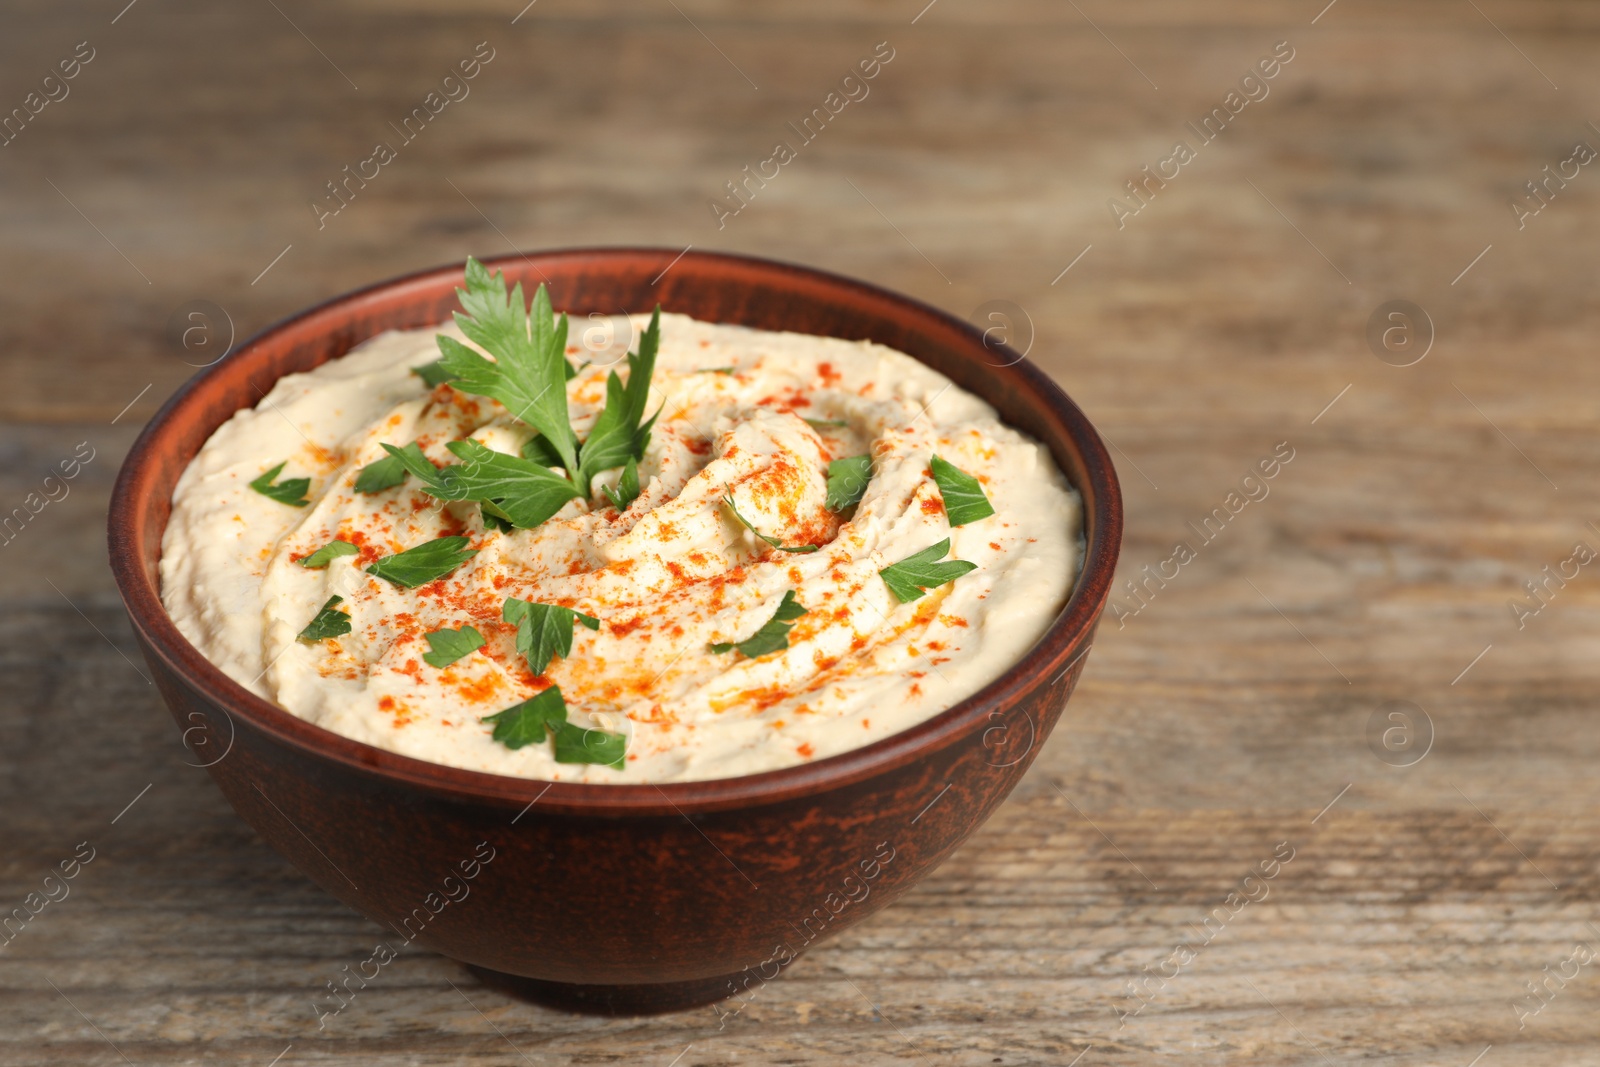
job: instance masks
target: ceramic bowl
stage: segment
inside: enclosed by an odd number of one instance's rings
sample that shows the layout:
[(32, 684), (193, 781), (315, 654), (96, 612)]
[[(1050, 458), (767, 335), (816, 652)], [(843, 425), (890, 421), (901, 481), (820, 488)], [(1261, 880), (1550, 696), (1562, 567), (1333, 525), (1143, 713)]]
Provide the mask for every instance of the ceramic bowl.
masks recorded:
[[(1079, 408), (1033, 363), (955, 317), (871, 285), (802, 267), (731, 255), (651, 249), (581, 249), (512, 256), (488, 263), (528, 288), (547, 281), (556, 307), (575, 313), (645, 312), (657, 305), (707, 321), (879, 342), (914, 356), (993, 404), (1005, 421), (1044, 442), (1083, 499), (1085, 563), (1070, 600), (1039, 642), (990, 686), (917, 726), (853, 751), (783, 770), (723, 780), (655, 785), (554, 784), (434, 765), (335, 735), (251, 694), (213, 665), (181, 635), (159, 601), (158, 559), (175, 482), (212, 432), (239, 409), (254, 405), (284, 374), (312, 369), (384, 330), (424, 327), (446, 320), (455, 306), (460, 264), (405, 277), (340, 297), (269, 328), (184, 385), (145, 428), (121, 468), (109, 515), (110, 561), (140, 645), (186, 743), (242, 818), (310, 879), (378, 924), (391, 950), (408, 942), (462, 961), (538, 1000), (577, 1009), (638, 1014), (751, 995), (807, 948), (892, 903), (947, 858), (1005, 799), (1034, 759), (1074, 688), (1109, 591), (1123, 526), (1118, 481), (1103, 443)], [(384, 967), (379, 953), (341, 972), (339, 984), (352, 992)], [(313, 990), (330, 1013), (339, 1005), (337, 989)]]

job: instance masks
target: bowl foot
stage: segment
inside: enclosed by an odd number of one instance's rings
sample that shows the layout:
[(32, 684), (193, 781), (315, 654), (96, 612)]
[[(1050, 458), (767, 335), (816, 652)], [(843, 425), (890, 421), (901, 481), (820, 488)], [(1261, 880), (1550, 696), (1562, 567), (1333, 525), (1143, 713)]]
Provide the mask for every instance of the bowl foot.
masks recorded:
[(619, 985), (595, 985), (555, 982), (518, 976), (466, 964), (468, 968), (486, 985), (508, 994), (545, 1006), (576, 1013), (615, 1016), (655, 1015), (709, 1005), (732, 995), (738, 988), (736, 981), (744, 973), (678, 982)]

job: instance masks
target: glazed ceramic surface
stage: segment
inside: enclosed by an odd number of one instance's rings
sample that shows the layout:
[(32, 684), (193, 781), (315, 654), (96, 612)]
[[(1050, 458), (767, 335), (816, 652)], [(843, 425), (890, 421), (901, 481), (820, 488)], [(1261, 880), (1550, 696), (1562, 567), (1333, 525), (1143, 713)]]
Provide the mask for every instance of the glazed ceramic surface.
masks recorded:
[(181, 636), (161, 606), (156, 565), (175, 481), (211, 433), (238, 409), (256, 404), (282, 374), (311, 369), (386, 329), (418, 328), (446, 320), (456, 305), (459, 264), (399, 279), (339, 298), (270, 328), (188, 383), (158, 413), (133, 447), (119, 476), (108, 521), (112, 566), (141, 647), (186, 742), (242, 817), (308, 877), (385, 928), (390, 946), (412, 943), (458, 959), (534, 997), (575, 1008), (624, 1012), (663, 1010), (754, 990), (811, 945), (889, 904), (940, 863), (990, 815), (1025, 773), (1074, 688), (1109, 590), (1121, 537), (1121, 501), (1113, 464), (1086, 417), (1051, 380), (1021, 356), (933, 308), (859, 282), (799, 267), (736, 256), (648, 249), (562, 250), (487, 261), (529, 290), (545, 281), (557, 309), (608, 314), (663, 308), (709, 321), (880, 342), (916, 357), (994, 405), (1005, 421), (1042, 441), (1082, 497), (1086, 543), (1082, 570), (1069, 604), (1036, 646), (993, 684), (935, 717), (872, 745), (799, 767), (733, 779), (660, 785), (587, 785), (508, 778), (425, 763), (332, 734), (252, 695), (213, 666)]

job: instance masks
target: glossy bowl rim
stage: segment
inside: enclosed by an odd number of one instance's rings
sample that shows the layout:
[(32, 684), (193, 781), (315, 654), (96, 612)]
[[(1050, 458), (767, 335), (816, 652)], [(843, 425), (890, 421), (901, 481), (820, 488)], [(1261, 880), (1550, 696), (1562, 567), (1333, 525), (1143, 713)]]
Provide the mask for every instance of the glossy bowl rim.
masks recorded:
[[(544, 810), (594, 816), (688, 814), (780, 802), (841, 788), (896, 769), (975, 732), (1050, 679), (1059, 678), (1093, 646), (1089, 641), (1109, 593), (1123, 531), (1120, 487), (1110, 456), (1090, 421), (1058, 384), (1024, 356), (1002, 346), (1017, 359), (1002, 369), (1019, 376), (1079, 453), (1094, 497), (1075, 485), (1084, 504), (1085, 537), (1082, 564), (1067, 604), (1034, 645), (1001, 675), (966, 698), (919, 723), (867, 745), (793, 767), (725, 778), (681, 782), (621, 784), (552, 782), (455, 767), (406, 756), (334, 733), (250, 692), (215, 665), (182, 635), (162, 604), (157, 583), (146, 575), (133, 535), (142, 500), (148, 507), (150, 463), (181, 409), (196, 401), (219, 368), (240, 363), (277, 335), (384, 294), (460, 278), (459, 262), (408, 273), (347, 292), (271, 323), (181, 385), (142, 429), (119, 469), (108, 514), (108, 546), (113, 575), (131, 619), (147, 650), (234, 722), (235, 715), (275, 741), (356, 772), (404, 784), (447, 799)], [(825, 285), (853, 290), (890, 315), (896, 310), (964, 335), (978, 350), (992, 354), (997, 348), (974, 326), (922, 301), (844, 275), (766, 258), (731, 253), (634, 246), (554, 248), (482, 260), (493, 271), (563, 259), (630, 259), (650, 255), (675, 262), (713, 262), (775, 276), (804, 276)]]

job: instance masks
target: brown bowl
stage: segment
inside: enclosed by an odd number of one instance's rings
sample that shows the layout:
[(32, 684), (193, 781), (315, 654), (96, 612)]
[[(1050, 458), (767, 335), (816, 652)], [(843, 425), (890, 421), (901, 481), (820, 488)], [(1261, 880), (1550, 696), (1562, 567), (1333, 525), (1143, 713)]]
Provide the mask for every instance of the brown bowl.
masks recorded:
[[(175, 483), (210, 434), (239, 409), (255, 405), (283, 374), (312, 369), (384, 330), (424, 327), (445, 320), (455, 306), (460, 265), (415, 274), (334, 299), (266, 330), (180, 388), (144, 430), (121, 468), (109, 514), (110, 562), (141, 647), (186, 742), (238, 813), (272, 846), (323, 888), (384, 927), (391, 948), (410, 941), (500, 976), (527, 996), (577, 1009), (644, 1013), (706, 1003), (759, 987), (819, 937), (847, 928), (897, 898), (951, 854), (1001, 803), (1026, 771), (1075, 686), (1110, 587), (1122, 535), (1120, 490), (1109, 455), (1084, 414), (1042, 371), (956, 318), (894, 293), (816, 270), (732, 255), (648, 249), (580, 249), (507, 257), (488, 264), (529, 287), (546, 280), (556, 307), (576, 312), (643, 312), (655, 306), (710, 321), (879, 342), (908, 353), (995, 405), (1004, 420), (1045, 443), (1084, 501), (1085, 563), (1069, 603), (1037, 644), (994, 683), (925, 722), (862, 748), (788, 769), (723, 780), (653, 785), (554, 784), (447, 767), (394, 754), (324, 730), (248, 692), (211, 663), (179, 633), (159, 598), (158, 559)], [(350, 993), (375, 976), (386, 962), (380, 953), (330, 973)], [(342, 1004), (331, 986), (314, 990), (329, 1013)]]

